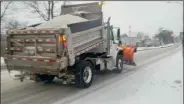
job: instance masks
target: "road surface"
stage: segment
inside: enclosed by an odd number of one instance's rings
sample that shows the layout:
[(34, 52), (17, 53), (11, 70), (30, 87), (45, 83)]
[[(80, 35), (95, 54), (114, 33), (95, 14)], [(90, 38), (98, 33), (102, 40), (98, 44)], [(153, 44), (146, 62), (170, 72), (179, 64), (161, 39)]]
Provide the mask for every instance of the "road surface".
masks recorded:
[[(145, 80), (146, 79), (153, 78), (149, 76), (155, 71), (148, 71), (147, 67), (152, 67), (153, 63), (153, 62), (157, 62), (165, 57), (173, 57), (168, 55), (170, 55), (174, 54), (181, 50), (181, 46), (177, 48), (175, 47), (171, 47), (153, 50), (139, 52), (135, 55), (135, 59), (137, 63), (138, 66), (135, 67), (125, 66), (125, 70), (123, 73), (119, 74), (112, 73), (108, 73), (101, 75), (96, 75), (96, 76), (91, 87), (87, 89), (80, 89), (76, 88), (72, 85), (63, 85), (60, 81), (56, 79), (54, 83), (48, 84), (40, 83), (36, 83), (32, 81), (27, 80), (23, 82), (17, 81), (19, 80), (14, 80), (10, 78), (6, 70), (2, 71), (1, 74), (1, 104), (52, 104), (54, 103), (59, 104), (64, 103), (66, 104), (71, 103), (75, 104), (75, 102), (78, 103), (83, 102), (81, 103), (86, 103), (86, 100), (87, 101), (92, 104), (93, 104), (92, 100), (88, 101), (89, 97), (93, 97), (93, 100), (97, 101), (95, 103), (99, 101), (103, 103), (105, 103), (105, 98), (110, 104), (111, 102), (111, 97), (112, 99), (112, 104), (113, 102), (113, 101), (121, 98), (122, 100), (127, 98), (128, 99), (132, 95), (132, 99), (136, 99), (138, 95), (136, 95), (136, 89), (141, 91), (141, 85)], [(166, 63), (162, 62), (163, 65), (160, 66), (165, 66), (169, 64), (171, 65), (170, 63)], [(143, 99), (147, 99), (147, 101), (152, 98), (148, 99), (144, 97), (141, 98)], [(106, 94), (110, 97), (106, 96), (105, 92), (107, 92), (110, 91), (110, 92)], [(85, 102), (82, 101), (81, 98), (84, 98)], [(148, 91), (151, 89), (145, 89)], [(147, 86), (147, 87), (142, 86), (146, 88), (150, 86)], [(117, 99), (114, 98), (116, 95)], [(145, 73), (149, 73), (147, 74), (145, 76)], [(157, 83), (155, 82), (153, 81), (153, 83)], [(145, 82), (148, 83), (148, 81)], [(168, 73), (163, 73), (166, 74)], [(179, 104), (181, 103), (176, 103)]]
[[(85, 102), (89, 102), (86, 104), (183, 104), (183, 64), (182, 51), (180, 51), (166, 58), (160, 60), (150, 65), (140, 69), (136, 72), (128, 76), (124, 77), (122, 77), (117, 81), (110, 85), (106, 86), (105, 86), (99, 90), (80, 98), (68, 103), (69, 104), (85, 104)], [(61, 104), (62, 100), (57, 102), (53, 104)]]

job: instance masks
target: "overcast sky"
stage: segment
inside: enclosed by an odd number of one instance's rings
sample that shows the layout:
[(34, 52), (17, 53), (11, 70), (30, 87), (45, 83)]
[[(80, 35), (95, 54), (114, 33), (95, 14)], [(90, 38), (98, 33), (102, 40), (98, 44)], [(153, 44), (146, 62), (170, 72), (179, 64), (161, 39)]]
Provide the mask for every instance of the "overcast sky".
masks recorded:
[[(166, 3), (166, 1), (108, 1), (103, 7), (104, 16), (106, 21), (109, 16), (111, 16), (111, 24), (118, 26), (121, 28), (121, 33), (128, 33), (129, 29), (129, 25), (131, 25), (131, 31), (134, 33), (139, 32), (143, 32), (147, 33), (151, 36), (153, 36), (153, 34), (157, 33), (159, 27), (163, 27), (167, 29), (173, 30), (177, 36), (179, 32), (183, 31), (183, 3), (180, 1), (181, 4), (173, 3)], [(12, 14), (10, 18), (15, 18), (21, 21), (28, 22), (28, 24), (32, 24), (37, 23), (42, 21), (36, 17), (38, 16), (31, 14), (28, 9), (21, 11), (17, 11), (16, 14)], [(72, 2), (71, 0), (71, 3), (82, 3), (80, 2)], [(60, 9), (59, 5), (61, 4), (57, 4)]]
[(104, 10), (105, 16), (112, 16), (112, 23), (113, 23), (121, 27), (121, 31), (126, 32), (128, 32), (128, 28), (130, 24), (133, 32), (143, 31), (152, 35), (156, 33), (159, 27), (164, 27), (164, 28), (173, 30), (176, 33), (181, 32), (183, 29), (183, 5), (178, 4), (174, 3), (170, 3), (155, 1), (148, 1), (150, 2), (142, 1), (133, 1), (129, 2), (123, 1), (125, 2), (116, 1), (118, 2), (108, 2), (105, 7), (104, 5)]

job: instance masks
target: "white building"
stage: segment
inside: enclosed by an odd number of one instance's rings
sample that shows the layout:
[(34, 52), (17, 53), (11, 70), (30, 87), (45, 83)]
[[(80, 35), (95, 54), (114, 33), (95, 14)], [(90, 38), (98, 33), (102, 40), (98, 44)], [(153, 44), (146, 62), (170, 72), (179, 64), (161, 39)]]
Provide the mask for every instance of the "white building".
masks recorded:
[(121, 37), (122, 44), (125, 45), (131, 45), (136, 46), (136, 42), (138, 41), (136, 37)]

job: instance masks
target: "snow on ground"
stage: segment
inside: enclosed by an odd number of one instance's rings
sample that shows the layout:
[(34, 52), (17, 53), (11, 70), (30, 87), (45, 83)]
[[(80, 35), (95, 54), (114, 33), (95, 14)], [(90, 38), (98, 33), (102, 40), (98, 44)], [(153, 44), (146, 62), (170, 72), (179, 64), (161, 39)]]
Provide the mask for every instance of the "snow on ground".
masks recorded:
[(140, 69), (134, 69), (139, 71), (137, 71), (129, 76), (127, 76), (112, 84), (113, 85), (105, 86), (103, 88), (95, 92), (89, 94), (85, 96), (70, 103), (71, 104), (84, 104), (88, 101), (88, 104), (183, 104), (183, 66), (182, 51), (180, 51), (172, 55), (171, 55), (148, 66)]
[(3, 57), (1, 57), (1, 66), (5, 66), (5, 62)]
[(1, 62), (2, 64), (5, 63), (4, 60), (3, 56), (2, 58), (1, 56)]
[(175, 45), (173, 43), (169, 43), (171, 44), (167, 44), (160, 47), (169, 47)]
[(176, 44), (170, 43), (172, 44), (168, 44), (157, 47), (138, 47), (137, 50), (140, 51), (146, 50), (155, 49), (161, 48), (170, 47)]

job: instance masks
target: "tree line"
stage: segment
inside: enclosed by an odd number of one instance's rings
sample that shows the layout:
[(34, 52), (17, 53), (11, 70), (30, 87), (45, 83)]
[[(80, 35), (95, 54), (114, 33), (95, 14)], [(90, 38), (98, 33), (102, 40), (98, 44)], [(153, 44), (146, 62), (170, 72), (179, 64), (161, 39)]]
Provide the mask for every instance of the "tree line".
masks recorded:
[(174, 34), (172, 30), (165, 29), (163, 28), (159, 28), (159, 30), (158, 34), (155, 35), (155, 37), (156, 37), (162, 42), (165, 44), (172, 43), (174, 42)]
[[(27, 25), (27, 23), (25, 22), (19, 21), (16, 19), (9, 17), (13, 14), (16, 14), (17, 11), (26, 10), (30, 12), (30, 14), (37, 15), (37, 17), (44, 21), (50, 21), (48, 20), (52, 19), (57, 16), (62, 15), (62, 10), (61, 10), (63, 5), (69, 4), (72, 2), (68, 1), (19, 1), (2, 1), (0, 2), (1, 4), (1, 26), (2, 28), (1, 33), (2, 35), (3, 30), (19, 28), (26, 27)], [(60, 8), (55, 7), (57, 6), (55, 5), (60, 4)], [(24, 5), (24, 7), (20, 7), (19, 5)]]

